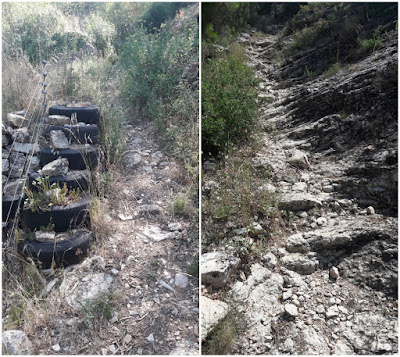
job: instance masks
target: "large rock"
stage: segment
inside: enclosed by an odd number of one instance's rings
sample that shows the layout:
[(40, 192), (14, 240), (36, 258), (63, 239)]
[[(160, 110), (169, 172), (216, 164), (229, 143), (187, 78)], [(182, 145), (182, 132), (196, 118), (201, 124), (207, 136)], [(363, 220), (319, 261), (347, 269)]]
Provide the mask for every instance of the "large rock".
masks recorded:
[(12, 139), (20, 143), (26, 143), (30, 141), (30, 136), (27, 128), (25, 126), (24, 128), (20, 128), (13, 131), (12, 135)]
[(11, 180), (4, 186), (3, 191), (3, 195), (7, 197), (13, 197), (15, 193), (17, 196), (21, 194), (24, 181), (25, 180), (22, 179), (18, 180)]
[(358, 217), (356, 221), (352, 220), (343, 220), (333, 227), (328, 227), (313, 231), (302, 233), (298, 233), (287, 238), (286, 249), (290, 252), (305, 252), (309, 251), (324, 252), (328, 250), (337, 250), (338, 248), (351, 246), (361, 241), (373, 240), (394, 237), (396, 234), (396, 222), (384, 221), (380, 219), (364, 218)]
[(240, 260), (234, 256), (223, 253), (217, 252), (202, 254), (200, 263), (201, 269), (201, 275), (202, 283), (209, 284), (216, 287), (222, 287), (226, 284), (229, 277), (232, 272), (236, 267), (239, 263)]
[(10, 173), (9, 171), (10, 178), (18, 178), (22, 177), (22, 173), (24, 169), (26, 160), (26, 156), (23, 154), (18, 154), (20, 155), (15, 157), (13, 156), (10, 157)]
[(71, 121), (70, 117), (61, 115), (50, 115), (44, 119), (44, 123), (49, 125), (62, 126), (67, 125), (71, 123)]
[(58, 159), (53, 161), (43, 166), (42, 171), (43, 175), (46, 176), (52, 177), (57, 176), (63, 176), (67, 174), (69, 169), (69, 164), (68, 159), (64, 158), (60, 158)]
[(34, 172), (39, 170), (40, 166), (40, 158), (37, 156), (32, 156), (29, 167), (29, 170), (27, 166), (27, 173), (30, 174)]
[(33, 152), (34, 154), (38, 153), (40, 149), (38, 145), (37, 144), (21, 143), (15, 143), (13, 149), (14, 150), (18, 152), (26, 154), (30, 154)]
[(307, 157), (302, 151), (298, 150), (294, 150), (291, 157), (287, 160), (289, 164), (290, 164), (301, 169), (305, 169), (309, 168), (309, 163)]
[(229, 306), (225, 303), (221, 301), (217, 300), (213, 300), (203, 296), (200, 297), (201, 311), (201, 338), (204, 339), (221, 320), (225, 318), (229, 311)]
[(295, 253), (282, 257), (281, 262), (285, 268), (296, 272), (303, 275), (307, 275), (311, 274), (315, 272), (319, 265), (319, 261), (314, 257), (309, 257), (303, 254)]
[(141, 163), (142, 159), (140, 153), (139, 153), (136, 151), (129, 151), (123, 156), (122, 161), (124, 167), (131, 169), (138, 167)]
[(73, 310), (78, 311), (89, 301), (94, 300), (102, 296), (108, 292), (112, 282), (113, 282), (113, 278), (109, 275), (105, 273), (90, 273), (81, 278), (73, 272), (67, 276), (60, 287), (60, 292), (61, 296), (65, 301)]
[(60, 130), (54, 130), (50, 132), (50, 140), (51, 146), (55, 149), (60, 149), (60, 150), (64, 149), (68, 149), (70, 145), (66, 136), (64, 132)]
[(33, 346), (31, 342), (23, 331), (19, 330), (10, 330), (6, 331), (3, 331), (2, 336), (2, 354), (7, 355), (33, 355)]
[(322, 206), (322, 202), (310, 194), (304, 193), (292, 193), (288, 194), (282, 195), (281, 199), (278, 205), (279, 209), (283, 210), (292, 211), (306, 211), (313, 208), (317, 208)]
[(17, 128), (23, 127), (27, 127), (29, 123), (29, 120), (22, 115), (20, 115), (12, 113), (8, 113), (7, 116), (7, 121), (12, 127)]

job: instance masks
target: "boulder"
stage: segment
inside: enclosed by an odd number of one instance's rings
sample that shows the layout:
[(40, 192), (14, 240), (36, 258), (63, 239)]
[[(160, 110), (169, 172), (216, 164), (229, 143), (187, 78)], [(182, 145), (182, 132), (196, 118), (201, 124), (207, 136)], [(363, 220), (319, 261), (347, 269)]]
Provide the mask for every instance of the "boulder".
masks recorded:
[(287, 160), (288, 163), (292, 165), (301, 169), (305, 169), (309, 168), (309, 164), (307, 156), (301, 151), (299, 150), (294, 150), (291, 157)]
[(202, 254), (200, 263), (201, 269), (201, 275), (202, 283), (209, 284), (216, 287), (223, 287), (226, 283), (229, 277), (232, 272), (238, 265), (240, 260), (234, 256), (223, 253), (217, 252), (208, 253)]
[(307, 193), (291, 193), (283, 195), (282, 196), (278, 206), (280, 210), (295, 211), (307, 211), (310, 209), (317, 207), (317, 208), (322, 206), (321, 201), (317, 199), (313, 196)]
[(42, 171), (43, 175), (46, 176), (52, 177), (57, 176), (63, 176), (67, 174), (69, 169), (69, 164), (68, 159), (64, 158), (60, 158), (58, 159), (53, 161), (43, 166)]
[(138, 167), (141, 163), (142, 160), (141, 155), (141, 154), (136, 151), (129, 151), (123, 156), (122, 161), (123, 166), (129, 169), (133, 169)]
[(204, 339), (221, 320), (225, 318), (229, 311), (229, 306), (225, 303), (221, 301), (217, 300), (213, 300), (203, 296), (200, 297), (201, 311), (201, 338)]
[(12, 127), (16, 128), (27, 127), (29, 123), (29, 120), (22, 115), (20, 115), (12, 113), (8, 113), (7, 116), (7, 121)]
[(33, 355), (33, 346), (31, 342), (23, 331), (19, 330), (9, 330), (7, 331), (3, 331), (2, 336), (2, 350), (3, 354), (8, 355)]
[(307, 275), (311, 274), (315, 272), (319, 265), (319, 261), (313, 257), (311, 258), (302, 254), (296, 253), (294, 254), (286, 255), (281, 259), (281, 263), (288, 269), (296, 272), (303, 275)]

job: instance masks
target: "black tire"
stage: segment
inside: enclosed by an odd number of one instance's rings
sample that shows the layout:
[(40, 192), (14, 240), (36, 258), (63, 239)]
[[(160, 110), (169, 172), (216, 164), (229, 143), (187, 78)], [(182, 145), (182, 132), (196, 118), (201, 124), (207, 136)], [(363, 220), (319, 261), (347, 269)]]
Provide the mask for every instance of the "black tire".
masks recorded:
[(71, 118), (72, 114), (76, 113), (78, 123), (79, 122), (83, 122), (87, 124), (93, 124), (100, 125), (100, 113), (98, 107), (93, 105), (81, 107), (68, 107), (60, 105), (54, 105), (49, 108), (48, 115), (62, 115), (67, 116)]
[(50, 132), (55, 130), (59, 130), (63, 131), (66, 136), (74, 142), (83, 144), (87, 143), (91, 144), (95, 144), (100, 142), (100, 132), (98, 126), (94, 124), (83, 126), (73, 125), (57, 126), (53, 125), (46, 128), (45, 133), (46, 136), (49, 136)]
[[(88, 187), (88, 174), (87, 170), (77, 170), (73, 171), (69, 171), (65, 176), (59, 176), (49, 177), (49, 181), (50, 185), (54, 183), (59, 183), (60, 187), (63, 187), (65, 183), (68, 189), (75, 189), (79, 188), (82, 190), (86, 190)], [(29, 185), (29, 189), (34, 190), (32, 191), (37, 191), (37, 186), (32, 184), (34, 180), (40, 176), (39, 172), (35, 172), (30, 175), (28, 179)]]
[[(13, 218), (14, 217), (18, 207), (18, 203), (21, 196), (17, 196), (14, 200), (12, 197), (3, 196), (2, 199), (2, 221), (6, 221), (8, 214), (9, 210), (11, 209), (10, 213), (9, 218)], [(20, 205), (21, 209), (24, 203), (25, 198), (25, 194), (21, 201)]]
[(43, 226), (46, 227), (53, 223), (55, 232), (62, 232), (79, 227), (81, 225), (88, 225), (90, 220), (89, 213), (89, 208), (91, 201), (91, 197), (87, 196), (76, 202), (68, 205), (58, 206), (53, 206), (50, 211), (43, 211), (39, 210), (34, 212), (28, 208), (24, 208), (22, 212), (22, 222), (24, 227), (29, 230), (39, 229)]
[(52, 268), (52, 263), (54, 267), (65, 267), (69, 265), (76, 264), (82, 261), (88, 256), (93, 240), (93, 236), (91, 232), (85, 231), (78, 231), (71, 238), (57, 242), (48, 242), (28, 241), (20, 242), (18, 245), (18, 252), (23, 256), (27, 258), (31, 258), (36, 262), (40, 264), (42, 269)]
[(91, 169), (95, 168), (98, 164), (99, 158), (99, 148), (93, 145), (88, 146), (83, 146), (76, 149), (72, 148), (63, 150), (52, 149), (48, 146), (42, 149), (40, 153), (40, 157), (42, 166), (46, 165), (46, 164), (55, 160), (60, 157), (68, 159), (69, 165), (70, 170), (83, 170), (88, 168)]

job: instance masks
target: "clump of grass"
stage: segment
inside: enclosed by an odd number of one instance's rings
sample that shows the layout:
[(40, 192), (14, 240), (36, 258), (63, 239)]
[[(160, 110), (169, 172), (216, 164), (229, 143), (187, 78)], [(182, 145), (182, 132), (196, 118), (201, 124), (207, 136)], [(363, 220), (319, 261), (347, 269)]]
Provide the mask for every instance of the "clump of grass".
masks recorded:
[(275, 195), (265, 190), (257, 190), (258, 187), (268, 182), (269, 173), (267, 170), (255, 168), (251, 161), (251, 152), (238, 149), (232, 150), (225, 156), (225, 160), (216, 171), (215, 176), (211, 178), (220, 184), (218, 189), (211, 192), (209, 197), (203, 196), (203, 203), (202, 207), (203, 215), (203, 224), (204, 240), (205, 244), (212, 242), (217, 242), (225, 236), (223, 225), (228, 221), (235, 222), (237, 226), (247, 227), (254, 221), (255, 217), (264, 218), (271, 216), (277, 211)]
[(189, 264), (186, 269), (187, 273), (193, 276), (198, 277), (199, 275), (199, 257), (198, 254), (195, 258), (194, 256), (192, 263)]
[(231, 310), (223, 320), (219, 322), (217, 326), (213, 330), (207, 338), (202, 344), (202, 354), (209, 355), (226, 355), (231, 354), (234, 350), (234, 348), (238, 341), (240, 335), (243, 328), (243, 321), (240, 314), (237, 313), (237, 311)]
[(340, 62), (336, 62), (327, 70), (322, 74), (323, 78), (327, 78), (331, 77), (337, 73), (342, 69), (342, 64), (341, 66)]
[(113, 308), (113, 292), (106, 293), (108, 294), (100, 296), (95, 299), (88, 299), (86, 300), (81, 312), (82, 315), (81, 318), (82, 323), (89, 329), (95, 329), (100, 327), (105, 320), (109, 320), (112, 316)]
[(186, 195), (185, 195), (182, 194), (177, 197), (176, 198), (173, 203), (173, 211), (175, 215), (179, 215), (182, 216), (187, 214), (189, 212), (187, 211), (189, 206), (188, 199)]

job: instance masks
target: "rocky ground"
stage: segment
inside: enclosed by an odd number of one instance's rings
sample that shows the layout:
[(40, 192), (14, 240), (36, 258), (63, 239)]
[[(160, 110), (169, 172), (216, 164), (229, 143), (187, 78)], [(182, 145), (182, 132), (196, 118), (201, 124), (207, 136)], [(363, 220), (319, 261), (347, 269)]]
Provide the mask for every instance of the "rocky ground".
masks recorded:
[(32, 354), (104, 354), (198, 354), (198, 279), (196, 270), (198, 251), (198, 231), (195, 217), (182, 212), (181, 216), (174, 215), (173, 204), (178, 197), (186, 193), (187, 189), (182, 168), (157, 146), (151, 123), (123, 123), (127, 147), (127, 151), (123, 157), (121, 167), (112, 172), (106, 195), (105, 219), (102, 234), (104, 238), (96, 242), (88, 259), (81, 264), (54, 271), (42, 271), (40, 279), (41, 292), (31, 299), (22, 297), (14, 282), (6, 283), (3, 293), (3, 326), (12, 326), (16, 323), (15, 310), (17, 305), (23, 310), (21, 325), (30, 342), (25, 341), (21, 332), (6, 332), (3, 340), (21, 346)]
[[(255, 221), (251, 227), (236, 227), (220, 244), (213, 247), (214, 252), (202, 255), (201, 266), (203, 287), (201, 300), (202, 312), (202, 337), (204, 341), (211, 336), (213, 328), (231, 311), (239, 315), (244, 327), (239, 334), (232, 352), (242, 354), (392, 354), (398, 351), (397, 317), (398, 261), (397, 224), (397, 33), (387, 40), (382, 47), (361, 61), (345, 67), (331, 77), (304, 78), (304, 55), (295, 56), (281, 65), (276, 64), (276, 49), (290, 45), (292, 39), (269, 35), (260, 39), (253, 33), (240, 36), (239, 41), (245, 45), (249, 59), (249, 66), (253, 67), (261, 81), (259, 86), (260, 120), (266, 132), (260, 134), (263, 146), (254, 156), (252, 164), (271, 173), (271, 182), (258, 189), (276, 192), (279, 210), (287, 212), (288, 231), (269, 243), (263, 252), (247, 262), (241, 261), (236, 242), (247, 239), (254, 243), (271, 225), (268, 219)], [(318, 48), (313, 55), (318, 57)]]

